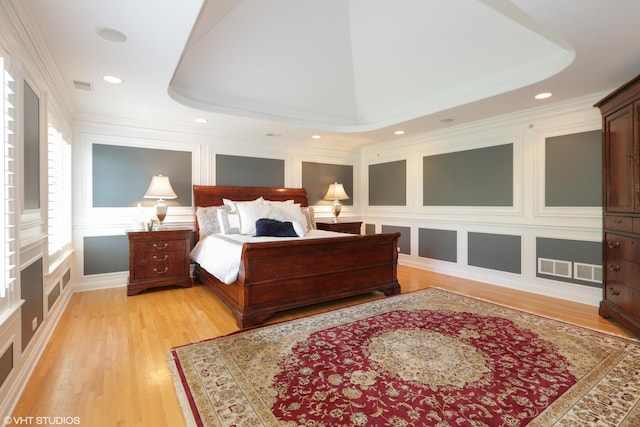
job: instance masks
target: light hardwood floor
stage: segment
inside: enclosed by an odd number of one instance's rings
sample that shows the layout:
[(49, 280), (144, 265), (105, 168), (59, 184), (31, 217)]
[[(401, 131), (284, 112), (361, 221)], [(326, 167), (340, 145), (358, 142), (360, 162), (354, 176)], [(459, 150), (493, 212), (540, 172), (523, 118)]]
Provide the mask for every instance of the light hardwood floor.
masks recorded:
[[(25, 390), (14, 412), (13, 417), (79, 417), (82, 426), (155, 426), (183, 426), (184, 420), (175, 393), (167, 361), (169, 350), (174, 347), (230, 333), (237, 330), (229, 311), (203, 285), (187, 289), (162, 289), (127, 297), (125, 287), (74, 294)], [(617, 325), (598, 316), (597, 308), (434, 273), (399, 265), (398, 278), (404, 292), (435, 286), (507, 305), (591, 328), (626, 336), (633, 336)], [(355, 304), (382, 296), (370, 295), (291, 311), (274, 316), (269, 322), (281, 321)]]

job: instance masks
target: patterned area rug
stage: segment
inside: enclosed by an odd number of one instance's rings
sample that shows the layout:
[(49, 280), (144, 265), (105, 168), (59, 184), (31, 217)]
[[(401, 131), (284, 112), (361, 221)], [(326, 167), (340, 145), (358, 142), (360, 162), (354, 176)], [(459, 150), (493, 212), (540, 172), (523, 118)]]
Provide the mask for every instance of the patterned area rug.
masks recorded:
[(176, 388), (188, 425), (218, 426), (524, 426), (640, 426), (640, 343), (597, 332), (434, 288), (429, 288), (297, 320), (258, 328), (173, 349), (170, 354), (170, 366), (174, 373)]

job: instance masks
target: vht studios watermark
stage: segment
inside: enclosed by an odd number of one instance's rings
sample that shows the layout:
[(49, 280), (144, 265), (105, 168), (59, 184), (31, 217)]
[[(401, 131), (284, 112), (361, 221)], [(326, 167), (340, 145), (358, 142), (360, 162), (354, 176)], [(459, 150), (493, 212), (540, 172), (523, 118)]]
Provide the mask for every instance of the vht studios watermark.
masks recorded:
[(47, 426), (58, 425), (80, 425), (80, 417), (76, 416), (25, 416), (17, 417), (7, 416), (3, 419), (5, 426), (16, 425), (43, 425)]

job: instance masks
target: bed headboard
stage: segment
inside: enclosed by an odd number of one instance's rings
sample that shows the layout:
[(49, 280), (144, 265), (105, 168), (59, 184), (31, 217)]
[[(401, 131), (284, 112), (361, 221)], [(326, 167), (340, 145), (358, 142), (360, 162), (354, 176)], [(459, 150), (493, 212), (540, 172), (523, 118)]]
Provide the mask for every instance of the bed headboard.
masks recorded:
[[(309, 206), (305, 188), (284, 188), (262, 187), (228, 186), (215, 186), (193, 185), (194, 202), (195, 208), (199, 207), (218, 206), (223, 205), (223, 198), (238, 201), (246, 201), (253, 200), (261, 196), (268, 200), (279, 201), (294, 200), (295, 203), (299, 203), (304, 207)], [(195, 236), (197, 241), (199, 234), (199, 230), (197, 218), (195, 218)]]

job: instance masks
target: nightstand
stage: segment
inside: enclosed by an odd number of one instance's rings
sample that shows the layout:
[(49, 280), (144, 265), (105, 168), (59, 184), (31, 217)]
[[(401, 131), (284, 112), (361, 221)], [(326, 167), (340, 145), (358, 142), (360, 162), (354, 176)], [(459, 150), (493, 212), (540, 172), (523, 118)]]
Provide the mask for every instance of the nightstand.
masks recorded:
[(360, 221), (347, 221), (343, 222), (316, 222), (317, 229), (331, 231), (353, 234), (360, 234), (362, 222)]
[(172, 229), (156, 231), (131, 231), (127, 232), (129, 240), (129, 273), (127, 295), (135, 295), (146, 289), (174, 285), (185, 287), (192, 287), (192, 280), (190, 274), (190, 246), (192, 230), (188, 229)]

